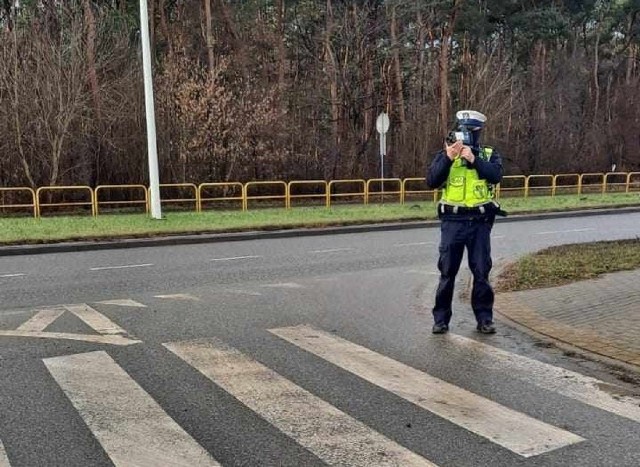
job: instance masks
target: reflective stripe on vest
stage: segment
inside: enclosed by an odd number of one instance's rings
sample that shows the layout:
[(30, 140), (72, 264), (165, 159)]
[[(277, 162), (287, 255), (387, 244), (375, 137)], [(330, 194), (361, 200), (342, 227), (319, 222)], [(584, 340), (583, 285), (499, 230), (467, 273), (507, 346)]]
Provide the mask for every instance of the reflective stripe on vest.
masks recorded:
[[(493, 198), (493, 187), (485, 179), (480, 179), (477, 170), (470, 168), (463, 164), (463, 159), (459, 157), (454, 160), (448, 176), (445, 188), (442, 195), (441, 201), (447, 204), (460, 206), (473, 207), (490, 202)], [(489, 147), (484, 147), (480, 155), (483, 160), (489, 160), (491, 156), (493, 149)]]

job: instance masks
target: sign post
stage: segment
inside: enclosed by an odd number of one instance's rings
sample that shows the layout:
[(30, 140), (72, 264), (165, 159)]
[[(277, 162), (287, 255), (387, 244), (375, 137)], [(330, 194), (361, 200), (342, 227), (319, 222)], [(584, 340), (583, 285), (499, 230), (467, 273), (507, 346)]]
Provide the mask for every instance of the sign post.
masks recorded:
[(383, 112), (378, 115), (376, 122), (376, 129), (380, 136), (380, 164), (381, 192), (384, 193), (384, 158), (386, 154), (386, 133), (388, 132), (390, 125), (390, 120), (388, 114)]

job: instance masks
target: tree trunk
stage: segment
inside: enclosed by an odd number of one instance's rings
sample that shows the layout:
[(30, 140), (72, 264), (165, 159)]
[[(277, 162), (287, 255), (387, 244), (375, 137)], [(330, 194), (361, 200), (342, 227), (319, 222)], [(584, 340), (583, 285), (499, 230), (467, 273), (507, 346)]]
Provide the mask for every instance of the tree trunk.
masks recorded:
[(160, 26), (167, 42), (168, 47), (169, 51), (169, 55), (173, 55), (173, 41), (169, 29), (166, 15), (165, 0), (159, 0), (160, 20)]
[(599, 47), (601, 34), (599, 25), (596, 35), (596, 39), (594, 49), (593, 79), (594, 87), (594, 100), (593, 123), (595, 124), (597, 120), (599, 111), (600, 95), (600, 86), (598, 73), (599, 69)]
[(285, 46), (285, 15), (286, 13), (284, 0), (277, 0), (276, 3), (277, 13), (278, 51), (278, 84), (280, 91), (284, 90), (285, 84), (286, 49)]
[(340, 110), (338, 96), (338, 90), (337, 67), (332, 45), (331, 42), (331, 37), (333, 29), (333, 14), (331, 0), (327, 0), (325, 38), (324, 44), (325, 54), (325, 63), (329, 89), (330, 104), (331, 112), (331, 127), (332, 133), (331, 138), (334, 154), (334, 162), (333, 175), (335, 178), (338, 163), (340, 142), (339, 125)]
[(13, 57), (14, 65), (13, 88), (13, 113), (15, 129), (16, 146), (17, 144), (21, 164), (26, 178), (30, 186), (35, 189), (36, 185), (31, 173), (29, 162), (27, 159), (23, 144), (22, 127), (20, 112), (19, 89), (19, 60), (18, 53), (17, 20), (13, 30)]
[(212, 17), (211, 0), (204, 0), (205, 12), (205, 20), (206, 42), (208, 58), (208, 64), (210, 73), (212, 73), (215, 67), (214, 50), (214, 39), (212, 29)]
[(395, 102), (397, 106), (400, 131), (401, 135), (405, 126), (406, 120), (403, 92), (403, 83), (399, 51), (399, 46), (397, 36), (397, 28), (396, 7), (392, 5), (390, 30), (391, 38), (391, 43), (393, 62), (394, 78)]
[(441, 47), (439, 62), (440, 118), (440, 131), (443, 136), (447, 134), (448, 128), (448, 122), (449, 98), (450, 94), (448, 77), (449, 69), (449, 51), (456, 19), (459, 7), (460, 0), (454, 0), (453, 6), (447, 24), (442, 28)]
[(86, 51), (86, 56), (88, 71), (88, 78), (94, 105), (94, 109), (97, 119), (100, 120), (101, 116), (100, 105), (99, 86), (96, 68), (95, 50), (96, 30), (96, 20), (92, 9), (90, 0), (84, 0), (84, 11), (85, 23), (87, 28)]

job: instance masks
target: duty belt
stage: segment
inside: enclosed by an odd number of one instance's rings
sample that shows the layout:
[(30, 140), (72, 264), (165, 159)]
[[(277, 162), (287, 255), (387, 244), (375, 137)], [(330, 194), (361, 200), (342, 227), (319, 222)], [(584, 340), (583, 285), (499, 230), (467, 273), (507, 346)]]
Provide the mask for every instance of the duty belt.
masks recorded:
[(478, 206), (469, 207), (465, 206), (459, 206), (455, 204), (447, 204), (442, 202), (438, 204), (438, 211), (441, 215), (446, 214), (474, 216), (481, 216), (485, 214), (491, 214), (501, 216), (505, 216), (508, 214), (501, 209), (499, 204), (492, 200), (491, 202), (482, 204)]
[(475, 207), (469, 207), (454, 205), (450, 205), (441, 203), (439, 207), (440, 213), (445, 214), (468, 215), (481, 215), (486, 213), (492, 206), (487, 206), (483, 205)]
[(473, 215), (496, 214), (502, 216), (506, 216), (506, 212), (502, 210), (498, 204), (493, 201), (474, 207), (469, 207), (439, 203), (438, 209), (440, 214), (467, 215)]

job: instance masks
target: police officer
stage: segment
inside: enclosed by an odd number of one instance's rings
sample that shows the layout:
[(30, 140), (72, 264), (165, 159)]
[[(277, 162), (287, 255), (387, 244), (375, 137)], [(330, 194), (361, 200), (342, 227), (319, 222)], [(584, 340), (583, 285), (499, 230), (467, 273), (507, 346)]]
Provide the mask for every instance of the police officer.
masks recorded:
[(444, 149), (438, 152), (428, 171), (427, 184), (434, 189), (445, 186), (438, 207), (438, 213), (441, 220), (441, 237), (438, 266), (440, 277), (433, 310), (434, 324), (432, 330), (434, 334), (447, 333), (452, 313), (452, 301), (455, 281), (466, 246), (469, 267), (473, 275), (473, 284), (471, 301), (479, 332), (486, 334), (496, 333), (493, 318), (494, 293), (488, 279), (492, 264), (490, 248), (490, 234), (496, 214), (505, 215), (494, 199), (493, 186), (501, 181), (503, 170), (500, 154), (491, 147), (480, 145), (481, 131), (487, 118), (478, 111), (464, 110), (456, 113), (458, 128), (448, 138)]

